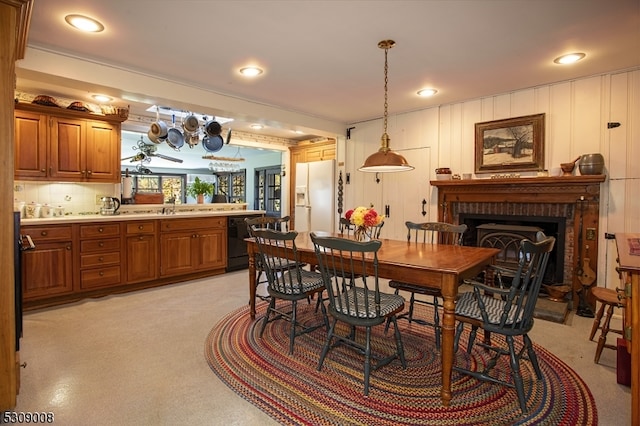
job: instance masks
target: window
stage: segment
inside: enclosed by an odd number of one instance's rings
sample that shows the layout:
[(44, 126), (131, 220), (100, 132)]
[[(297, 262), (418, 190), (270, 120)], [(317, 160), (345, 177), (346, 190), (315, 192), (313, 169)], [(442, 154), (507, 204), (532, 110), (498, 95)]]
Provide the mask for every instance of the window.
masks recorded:
[(179, 175), (171, 175), (167, 174), (159, 175), (152, 174), (148, 175), (133, 175), (133, 188), (134, 192), (162, 192), (164, 197), (164, 203), (172, 203), (175, 197), (175, 204), (182, 204), (185, 200), (185, 186), (186, 176), (181, 174)]
[(281, 166), (262, 169), (256, 169), (255, 174), (255, 205), (260, 210), (265, 210), (267, 215), (280, 216), (281, 210)]
[(246, 203), (246, 170), (240, 170), (242, 171), (231, 173), (224, 173), (216, 174), (218, 183), (217, 188), (217, 194), (222, 194), (227, 196), (229, 203)]

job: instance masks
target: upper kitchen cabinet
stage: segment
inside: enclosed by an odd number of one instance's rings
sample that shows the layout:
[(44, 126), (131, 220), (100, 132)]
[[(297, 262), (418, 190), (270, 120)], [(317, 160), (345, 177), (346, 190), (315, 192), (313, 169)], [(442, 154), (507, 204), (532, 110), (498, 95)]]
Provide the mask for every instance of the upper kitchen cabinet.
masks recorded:
[(121, 148), (120, 135), (122, 119), (118, 117), (110, 118), (93, 114), (58, 108), (27, 104), (15, 104), (15, 172), (14, 176), (16, 180), (40, 180), (82, 182), (117, 183), (120, 181), (120, 158)]

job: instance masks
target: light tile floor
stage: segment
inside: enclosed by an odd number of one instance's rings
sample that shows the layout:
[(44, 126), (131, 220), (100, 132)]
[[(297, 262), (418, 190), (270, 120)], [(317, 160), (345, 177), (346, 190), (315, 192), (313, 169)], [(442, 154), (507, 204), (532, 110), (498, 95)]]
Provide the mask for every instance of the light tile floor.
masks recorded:
[[(66, 306), (27, 312), (24, 318), (24, 337), (21, 343), (21, 360), (28, 364), (21, 374), (22, 382), (16, 411), (54, 412), (56, 424), (72, 426), (99, 425), (267, 425), (276, 423), (221, 382), (209, 368), (204, 357), (204, 341), (212, 326), (225, 314), (248, 303), (247, 271), (240, 271), (219, 276), (125, 294), (87, 300)], [(596, 344), (587, 340), (592, 320), (570, 314), (565, 325), (538, 320), (531, 334), (532, 339), (558, 356), (575, 370), (585, 381), (595, 396), (601, 426), (630, 424), (630, 388), (616, 384), (616, 352), (605, 348), (599, 365), (592, 363)]]

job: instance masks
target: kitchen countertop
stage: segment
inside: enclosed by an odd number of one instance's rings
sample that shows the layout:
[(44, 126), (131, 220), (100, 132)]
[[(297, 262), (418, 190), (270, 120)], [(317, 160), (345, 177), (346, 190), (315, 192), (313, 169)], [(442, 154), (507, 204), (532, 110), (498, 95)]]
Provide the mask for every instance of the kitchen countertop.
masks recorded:
[(172, 209), (172, 206), (162, 205), (151, 205), (151, 207), (136, 205), (134, 211), (129, 204), (126, 209), (120, 214), (113, 215), (87, 214), (73, 214), (60, 217), (42, 218), (27, 219), (22, 218), (20, 224), (23, 226), (34, 225), (67, 224), (90, 222), (121, 221), (138, 220), (187, 218), (206, 217), (260, 215), (264, 214), (265, 210), (242, 210), (238, 209), (234, 210), (217, 207), (207, 207), (188, 205), (177, 206), (174, 214), (163, 214), (161, 209)]

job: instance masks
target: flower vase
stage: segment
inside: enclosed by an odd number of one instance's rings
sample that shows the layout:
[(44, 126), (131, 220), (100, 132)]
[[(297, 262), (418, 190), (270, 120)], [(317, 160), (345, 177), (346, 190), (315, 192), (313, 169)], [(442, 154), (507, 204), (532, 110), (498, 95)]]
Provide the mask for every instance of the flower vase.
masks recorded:
[(198, 194), (197, 197), (197, 204), (203, 204), (204, 202), (204, 194)]
[(371, 235), (367, 227), (362, 226), (358, 226), (354, 232), (354, 236), (356, 241), (362, 242), (366, 242), (371, 240)]

